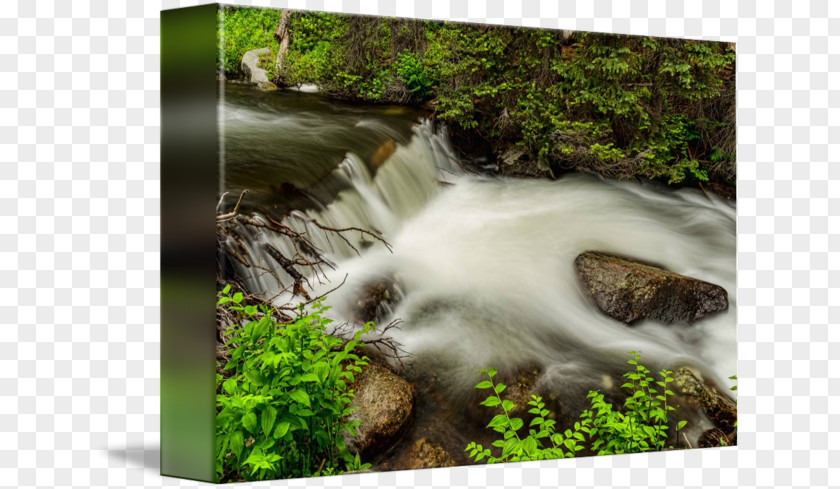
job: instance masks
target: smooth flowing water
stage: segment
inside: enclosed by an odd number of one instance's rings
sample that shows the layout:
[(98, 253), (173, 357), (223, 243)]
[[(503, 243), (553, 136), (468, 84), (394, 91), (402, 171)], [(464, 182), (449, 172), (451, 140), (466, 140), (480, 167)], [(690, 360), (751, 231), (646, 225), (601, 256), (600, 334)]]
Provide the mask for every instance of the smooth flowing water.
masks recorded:
[[(639, 351), (650, 367), (692, 365), (724, 387), (736, 369), (736, 214), (734, 204), (692, 189), (672, 190), (648, 183), (606, 181), (587, 175), (571, 175), (556, 181), (496, 178), (463, 173), (445, 137), (415, 114), (382, 107), (339, 106), (312, 95), (278, 93), (259, 96), (268, 107), (246, 107), (255, 95), (225, 99), (227, 150), (238, 154), (236, 162), (228, 158), (227, 174), (232, 175), (245, 165), (258, 178), (233, 183), (232, 187), (259, 186), (256, 213), (272, 213), (270, 182), (290, 181), (309, 194), (305, 209), (308, 216), (333, 227), (359, 227), (378, 231), (392, 246), (392, 251), (377, 243), (360, 249), (360, 256), (342, 241), (310, 229), (310, 237), (335, 265), (328, 282), (317, 286), (319, 292), (330, 290), (346, 278), (346, 283), (327, 298), (336, 319), (351, 321), (359, 288), (382, 277), (395, 280), (402, 296), (387, 319), (400, 318), (405, 322), (395, 336), (413, 356), (406, 360), (418, 371), (432, 371), (452, 402), (470, 395), (479, 368), (514, 369), (522, 365), (538, 365), (544, 372), (537, 383), (541, 388), (578, 397), (581, 391), (605, 385), (605, 375), (623, 372), (630, 349)], [(670, 270), (717, 284), (728, 290), (730, 309), (691, 325), (664, 325), (648, 320), (630, 328), (604, 315), (592, 304), (579, 283), (573, 261), (579, 253), (589, 250), (605, 251), (659, 264)], [(277, 267), (260, 248), (266, 240), (287, 253), (292, 251), (283, 240), (264, 235), (250, 236), (251, 256), (261, 256), (264, 267)], [(267, 274), (255, 270), (248, 285), (254, 290), (276, 293), (279, 284)], [(396, 150), (380, 167), (371, 163), (369, 155), (387, 140), (395, 140)], [(300, 230), (307, 230), (307, 221), (291, 216), (284, 221)], [(261, 147), (260, 153), (248, 154), (246, 148)]]

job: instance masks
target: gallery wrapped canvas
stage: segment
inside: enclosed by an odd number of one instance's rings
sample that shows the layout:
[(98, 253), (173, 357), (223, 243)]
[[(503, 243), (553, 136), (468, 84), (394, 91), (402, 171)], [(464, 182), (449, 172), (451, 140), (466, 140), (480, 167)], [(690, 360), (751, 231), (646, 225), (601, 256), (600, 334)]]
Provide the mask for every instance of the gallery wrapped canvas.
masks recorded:
[(162, 473), (217, 482), (314, 477), (362, 471), (385, 471), (728, 446), (737, 444), (736, 379), (735, 45), (715, 42), (222, 5), (211, 5), (162, 12)]

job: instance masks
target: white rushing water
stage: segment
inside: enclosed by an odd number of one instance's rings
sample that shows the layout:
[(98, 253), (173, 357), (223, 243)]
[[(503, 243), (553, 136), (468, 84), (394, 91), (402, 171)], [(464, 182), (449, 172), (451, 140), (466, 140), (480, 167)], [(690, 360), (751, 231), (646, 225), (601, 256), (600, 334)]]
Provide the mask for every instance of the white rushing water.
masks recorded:
[[(325, 208), (307, 214), (333, 227), (355, 226), (379, 231), (393, 246), (393, 253), (380, 245), (370, 246), (357, 256), (339, 239), (328, 240), (323, 233), (310, 232), (310, 237), (337, 265), (328, 282), (317, 290), (330, 290), (347, 275), (347, 283), (327, 298), (336, 319), (349, 321), (358, 288), (381, 276), (395, 277), (404, 296), (392, 314), (406, 322), (394, 336), (414, 355), (412, 361), (445, 369), (450, 383), (472, 388), (478, 369), (489, 365), (499, 369), (535, 362), (546, 369), (541, 382), (591, 387), (606, 372), (624, 368), (630, 350), (638, 350), (650, 367), (694, 365), (725, 387), (731, 384), (725, 379), (736, 372), (736, 247), (735, 205), (692, 189), (674, 191), (647, 183), (605, 181), (588, 175), (571, 175), (556, 181), (492, 178), (461, 174), (453, 162), (447, 141), (422, 124), (409, 145), (400, 147), (373, 176), (363, 161), (350, 153), (336, 172), (353, 184)], [(574, 270), (574, 257), (586, 250), (605, 251), (659, 264), (670, 270), (717, 284), (728, 290), (730, 309), (691, 325), (664, 325), (647, 320), (630, 328), (602, 314), (585, 295)], [(264, 273), (250, 284), (256, 290), (277, 290), (277, 283)], [(261, 236), (252, 243), (251, 256), (260, 255)], [(286, 221), (303, 231), (306, 222), (290, 217)], [(289, 254), (288, 244), (276, 239), (272, 243)], [(267, 256), (263, 264), (276, 268)]]

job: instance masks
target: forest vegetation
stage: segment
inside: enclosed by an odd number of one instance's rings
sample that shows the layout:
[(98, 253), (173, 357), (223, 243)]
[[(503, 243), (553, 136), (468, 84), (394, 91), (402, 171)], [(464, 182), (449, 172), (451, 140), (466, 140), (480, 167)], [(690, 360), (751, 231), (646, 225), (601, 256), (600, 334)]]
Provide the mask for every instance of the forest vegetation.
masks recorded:
[[(691, 40), (390, 18), (293, 11), (284, 14), (280, 10), (225, 7), (219, 16), (223, 37), (218, 64), (226, 77), (239, 77), (239, 61), (245, 51), (269, 46), (271, 54), (262, 63), (276, 83), (288, 86), (315, 84), (328, 96), (379, 103), (423, 105), (431, 109), (436, 120), (448, 124), (454, 144), (467, 156), (498, 163), (500, 174), (558, 177), (565, 170), (589, 171), (613, 179), (642, 178), (659, 180), (671, 185), (694, 185), (706, 183), (722, 193), (735, 194), (735, 53), (733, 44)], [(274, 31), (283, 19), (288, 46), (280, 57), (281, 43)]]

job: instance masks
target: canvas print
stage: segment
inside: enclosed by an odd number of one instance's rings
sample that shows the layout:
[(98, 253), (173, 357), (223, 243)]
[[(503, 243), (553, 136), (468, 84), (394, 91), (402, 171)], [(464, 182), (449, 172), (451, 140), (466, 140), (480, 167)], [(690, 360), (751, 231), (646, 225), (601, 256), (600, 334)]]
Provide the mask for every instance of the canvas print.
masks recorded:
[(312, 477), (363, 471), (385, 471), (731, 446), (736, 444), (736, 230), (735, 45), (717, 42), (221, 5), (215, 16), (219, 179), (216, 214), (216, 379), (213, 459), (219, 482)]

